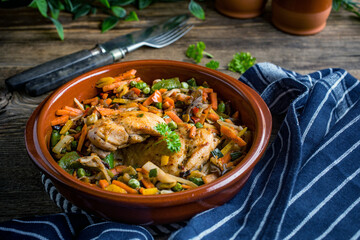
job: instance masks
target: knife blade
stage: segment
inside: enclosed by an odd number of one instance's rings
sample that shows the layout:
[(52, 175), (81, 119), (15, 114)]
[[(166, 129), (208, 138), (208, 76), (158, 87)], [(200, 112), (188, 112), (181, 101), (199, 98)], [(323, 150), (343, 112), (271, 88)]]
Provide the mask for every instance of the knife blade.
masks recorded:
[[(110, 53), (112, 51), (126, 47), (158, 35), (165, 31), (168, 31), (186, 22), (189, 18), (189, 14), (183, 14), (171, 18), (159, 24), (115, 38), (104, 43), (98, 45), (94, 48), (90, 50), (82, 50), (66, 56), (58, 58), (48, 62), (41, 64), (9, 78), (5, 80), (7, 87), (11, 90), (19, 90), (23, 88), (28, 88), (32, 85), (31, 82), (41, 79), (46, 79), (53, 78), (57, 76), (63, 76), (59, 73), (69, 73), (68, 69), (72, 67), (75, 64), (79, 64), (81, 63), (91, 69), (113, 63), (114, 61), (108, 56), (100, 60), (99, 56)], [(78, 76), (84, 72), (77, 68), (75, 72), (79, 73)], [(35, 95), (39, 95), (39, 92), (35, 93), (32, 89), (26, 92), (31, 92)], [(64, 79), (60, 82), (64, 83)], [(60, 85), (58, 85), (52, 89), (54, 89)], [(98, 62), (94, 61), (98, 59)]]

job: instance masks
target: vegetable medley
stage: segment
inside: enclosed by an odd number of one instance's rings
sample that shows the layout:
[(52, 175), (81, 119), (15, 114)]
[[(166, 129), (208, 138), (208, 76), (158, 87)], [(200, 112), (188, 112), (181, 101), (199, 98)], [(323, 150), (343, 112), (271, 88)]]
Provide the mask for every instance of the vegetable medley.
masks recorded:
[(109, 191), (121, 193), (149, 195), (171, 193), (195, 188), (203, 184), (210, 183), (230, 170), (243, 159), (249, 147), (251, 140), (251, 133), (246, 126), (241, 125), (239, 112), (232, 109), (230, 103), (221, 99), (214, 90), (205, 81), (200, 86), (194, 78), (181, 80), (176, 77), (169, 79), (156, 79), (149, 85), (136, 76), (136, 70), (132, 69), (117, 76), (100, 78), (96, 83), (99, 92), (97, 96), (80, 101), (75, 97), (73, 106), (65, 106), (57, 110), (55, 119), (51, 121), (52, 131), (50, 142), (51, 153), (58, 162), (59, 166), (79, 180)]

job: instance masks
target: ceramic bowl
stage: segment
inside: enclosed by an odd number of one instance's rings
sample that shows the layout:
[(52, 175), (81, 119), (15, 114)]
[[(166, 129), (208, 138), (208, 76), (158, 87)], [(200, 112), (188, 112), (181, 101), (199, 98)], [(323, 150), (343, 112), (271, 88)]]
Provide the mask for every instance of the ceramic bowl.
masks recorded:
[[(28, 120), (25, 133), (25, 138), (28, 154), (37, 167), (51, 180), (59, 192), (68, 200), (85, 211), (104, 218), (110, 220), (133, 224), (160, 224), (180, 221), (188, 219), (198, 213), (223, 204), (231, 199), (243, 187), (266, 148), (271, 133), (272, 121), (271, 115), (266, 105), (258, 94), (253, 90), (239, 81), (218, 71), (213, 70), (198, 65), (182, 62), (163, 60), (140, 60), (119, 63), (97, 69), (82, 75), (62, 86), (40, 104)], [(95, 82), (102, 77), (116, 75), (130, 69), (137, 69), (137, 75), (150, 84), (153, 79), (179, 77), (182, 81), (194, 77), (199, 83), (206, 81), (223, 99), (230, 100), (233, 106), (240, 111), (241, 119), (253, 132), (253, 141), (246, 157), (231, 171), (211, 183), (203, 185), (197, 188), (171, 194), (146, 196), (114, 193), (91, 186), (76, 179), (59, 167), (48, 150), (48, 146), (51, 130), (50, 121), (55, 118), (55, 111), (65, 105), (72, 105), (74, 97), (81, 100), (96, 96)]]

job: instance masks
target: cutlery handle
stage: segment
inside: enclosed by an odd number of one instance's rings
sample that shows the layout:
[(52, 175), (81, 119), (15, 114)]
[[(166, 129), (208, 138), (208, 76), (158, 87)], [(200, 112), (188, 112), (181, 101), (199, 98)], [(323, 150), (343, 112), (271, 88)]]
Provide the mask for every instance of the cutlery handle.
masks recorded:
[(52, 72), (57, 71), (63, 68), (65, 68), (73, 64), (84, 60), (100, 53), (100, 51), (96, 48), (92, 50), (82, 50), (66, 56), (58, 58), (48, 62), (39, 65), (7, 79), (6, 80), (6, 84), (10, 90), (17, 90), (23, 87), (27, 83), (33, 80), (41, 77)]
[(88, 58), (84, 60), (71, 65), (53, 72), (34, 79), (25, 85), (25, 90), (29, 95), (34, 96), (38, 96), (47, 92), (53, 90), (67, 82), (84, 73), (96, 68), (113, 63), (114, 59), (113, 55), (109, 53), (105, 53)]

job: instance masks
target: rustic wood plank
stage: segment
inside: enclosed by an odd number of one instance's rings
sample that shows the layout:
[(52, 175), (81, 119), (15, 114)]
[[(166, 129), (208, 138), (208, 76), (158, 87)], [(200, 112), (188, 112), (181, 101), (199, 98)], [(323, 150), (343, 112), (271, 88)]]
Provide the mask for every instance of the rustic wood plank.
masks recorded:
[[(60, 211), (48, 197), (43, 188), (38, 170), (27, 156), (24, 140), (24, 131), (26, 122), (31, 113), (48, 94), (34, 98), (29, 96), (22, 92), (10, 92), (5, 88), (4, 81), (8, 77), (44, 62), (84, 49), (92, 49), (96, 44), (113, 38), (154, 24), (173, 15), (187, 13), (187, 1), (172, 3), (157, 3), (139, 12), (140, 22), (129, 22), (119, 24), (115, 29), (104, 34), (100, 33), (99, 26), (100, 22), (105, 16), (100, 14), (81, 18), (73, 22), (70, 15), (66, 14), (59, 16), (65, 30), (65, 41), (59, 41), (54, 28), (50, 21), (43, 19), (36, 10), (26, 8), (14, 9), (0, 9), (0, 146), (0, 205), (2, 210), (0, 214), (0, 221), (21, 217), (35, 215), (43, 215)], [(167, 59), (191, 62), (184, 54), (188, 44), (203, 40), (207, 46), (207, 51), (213, 54), (216, 60), (220, 61), (220, 71), (237, 78), (241, 75), (227, 70), (227, 64), (236, 52), (247, 51), (257, 58), (257, 62), (271, 62), (278, 65), (304, 74), (324, 68), (335, 67), (344, 68), (356, 77), (360, 79), (360, 21), (355, 19), (351, 14), (343, 10), (331, 13), (327, 26), (322, 32), (316, 35), (304, 37), (290, 35), (277, 30), (271, 23), (271, 8), (269, 2), (264, 14), (258, 18), (242, 20), (229, 18), (222, 15), (215, 10), (212, 1), (202, 3), (206, 13), (206, 21), (201, 21), (193, 18), (189, 20), (196, 25), (187, 35), (170, 46), (157, 50), (145, 47), (129, 54), (123, 61), (142, 59)], [(281, 124), (281, 116), (274, 116), (274, 134)], [(204, 65), (211, 59), (204, 59), (200, 64)]]

